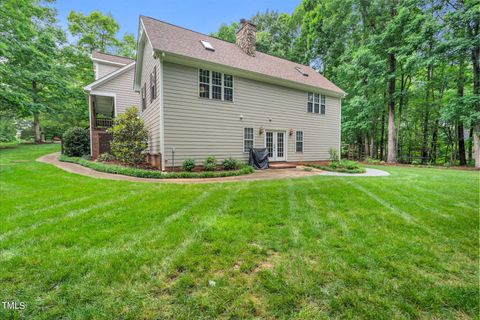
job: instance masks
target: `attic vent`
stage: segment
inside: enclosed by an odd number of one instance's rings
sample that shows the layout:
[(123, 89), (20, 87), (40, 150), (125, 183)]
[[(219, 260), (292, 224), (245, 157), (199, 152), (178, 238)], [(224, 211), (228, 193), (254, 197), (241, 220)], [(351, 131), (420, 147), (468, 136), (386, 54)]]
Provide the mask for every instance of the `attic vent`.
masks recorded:
[(303, 69), (299, 67), (295, 67), (296, 70), (304, 76), (307, 77), (309, 76), (308, 73), (306, 73)]
[(202, 40), (200, 41), (202, 45), (203, 45), (205, 49), (211, 51), (215, 51), (214, 47), (207, 41), (204, 41)]

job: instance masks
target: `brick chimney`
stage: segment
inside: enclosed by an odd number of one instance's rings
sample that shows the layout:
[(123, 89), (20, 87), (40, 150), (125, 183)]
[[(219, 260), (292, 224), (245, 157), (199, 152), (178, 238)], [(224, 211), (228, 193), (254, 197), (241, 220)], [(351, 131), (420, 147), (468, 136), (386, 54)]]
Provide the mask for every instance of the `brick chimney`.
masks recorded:
[(245, 19), (240, 19), (240, 27), (236, 34), (236, 44), (246, 53), (251, 56), (255, 56), (256, 46), (256, 25)]

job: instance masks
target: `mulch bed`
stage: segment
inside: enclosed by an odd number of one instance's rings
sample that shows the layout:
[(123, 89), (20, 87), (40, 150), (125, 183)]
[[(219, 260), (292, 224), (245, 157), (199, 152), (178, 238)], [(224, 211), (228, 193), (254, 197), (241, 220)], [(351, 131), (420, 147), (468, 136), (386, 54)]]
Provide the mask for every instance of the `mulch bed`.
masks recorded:
[(440, 165), (416, 165), (400, 163), (383, 163), (373, 164), (359, 161), (358, 163), (362, 164), (363, 165), (373, 165), (386, 166), (407, 167), (431, 168), (444, 169), (452, 169), (459, 170), (472, 171), (476, 171), (480, 170), (474, 167), (466, 166), (451, 166), (447, 167)]

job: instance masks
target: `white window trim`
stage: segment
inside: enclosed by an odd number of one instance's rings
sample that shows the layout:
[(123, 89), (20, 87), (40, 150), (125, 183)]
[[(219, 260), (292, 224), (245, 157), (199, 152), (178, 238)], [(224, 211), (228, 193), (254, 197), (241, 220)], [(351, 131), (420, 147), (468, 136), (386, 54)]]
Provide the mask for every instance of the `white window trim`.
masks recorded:
[[(225, 100), (224, 95), (224, 77), (225, 73), (218, 71), (207, 69), (209, 70), (205, 69), (198, 68), (197, 71), (197, 98), (205, 100), (206, 99), (213, 101), (232, 103), (235, 101), (235, 76), (232, 74), (228, 74), (232, 76), (232, 100)], [(212, 81), (212, 73), (215, 72), (221, 73), (222, 77), (221, 90), (222, 90), (221, 95), (221, 99), (213, 99), (212, 96), (212, 86), (213, 88)], [(201, 82), (200, 81), (200, 70), (204, 70), (209, 72), (209, 96), (208, 98), (200, 96), (200, 85), (201, 83), (205, 84), (207, 83)], [(226, 87), (229, 88), (231, 87)]]
[[(327, 115), (326, 114), (326, 95), (322, 94), (323, 93), (312, 92), (308, 91), (306, 95), (306, 109), (307, 113), (312, 114), (323, 116)], [(310, 93), (313, 94), (312, 108), (312, 112), (311, 113), (308, 109), (308, 104), (309, 102), (308, 97)], [(318, 112), (319, 113), (315, 112), (315, 95), (318, 94), (319, 96), (318, 106), (319, 106)], [(322, 100), (322, 95), (325, 99), (325, 105), (324, 103), (325, 109), (325, 114), (322, 114), (321, 112)]]
[[(255, 131), (253, 127), (243, 127), (243, 133), (242, 131), (243, 139), (243, 150), (242, 148), (243, 153), (249, 153), (249, 151), (245, 151), (245, 141), (247, 140), (251, 140), (252, 142), (252, 148), (254, 148), (255, 144)], [(252, 129), (252, 139), (245, 139), (245, 129)]]
[[(299, 130), (295, 132), (295, 152), (298, 153), (303, 153), (304, 151), (304, 132), (303, 130)], [(297, 142), (301, 142), (302, 144), (302, 151), (298, 151), (297, 148)], [(298, 132), (302, 132), (302, 140), (298, 140), (297, 133)]]

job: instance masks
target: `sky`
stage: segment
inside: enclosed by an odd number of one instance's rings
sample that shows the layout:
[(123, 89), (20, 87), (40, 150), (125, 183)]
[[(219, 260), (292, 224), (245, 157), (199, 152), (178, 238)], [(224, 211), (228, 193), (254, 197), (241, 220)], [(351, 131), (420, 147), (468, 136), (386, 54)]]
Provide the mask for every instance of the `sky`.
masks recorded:
[(221, 0), (179, 0), (175, 1), (157, 0), (63, 0), (57, 0), (55, 5), (59, 14), (59, 21), (63, 28), (67, 29), (67, 16), (71, 10), (78, 11), (87, 14), (94, 10), (98, 10), (104, 13), (111, 13), (120, 26), (119, 36), (127, 32), (137, 36), (138, 22), (139, 15), (145, 15), (206, 34), (217, 31), (222, 23), (238, 22), (242, 18), (248, 18), (258, 12), (262, 12), (269, 8), (279, 12), (292, 13), (301, 0), (239, 0), (235, 1)]

